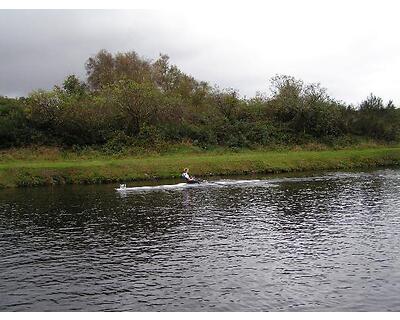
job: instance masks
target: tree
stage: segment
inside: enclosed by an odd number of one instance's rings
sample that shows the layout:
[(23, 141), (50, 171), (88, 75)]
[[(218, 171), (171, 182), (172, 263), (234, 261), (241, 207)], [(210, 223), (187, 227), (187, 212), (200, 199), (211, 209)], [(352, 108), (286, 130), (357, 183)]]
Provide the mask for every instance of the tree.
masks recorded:
[(64, 80), (63, 84), (63, 88), (64, 90), (67, 94), (76, 95), (82, 95), (85, 93), (86, 89), (86, 85), (85, 83), (80, 81), (75, 75), (70, 75)]
[(290, 98), (297, 98), (302, 94), (304, 84), (303, 81), (297, 79), (291, 76), (285, 75), (277, 75), (272, 77), (270, 81), (270, 90), (272, 94), (272, 98), (279, 98), (279, 97), (287, 99)]
[(102, 94), (105, 98), (106, 103), (111, 104), (120, 115), (123, 126), (128, 135), (135, 136), (139, 134), (141, 130), (146, 124), (150, 124), (151, 120), (155, 119), (157, 108), (162, 102), (162, 97), (160, 91), (150, 84), (140, 84), (130, 80), (121, 80), (104, 88)]
[(384, 106), (382, 98), (376, 96), (371, 93), (360, 105), (359, 107), (360, 111), (379, 111), (384, 109)]
[(113, 83), (115, 78), (114, 69), (114, 59), (111, 53), (105, 50), (100, 50), (94, 57), (90, 57), (87, 61), (85, 65), (86, 70), (87, 74), (87, 81), (91, 89), (95, 90), (99, 90), (104, 86)]
[(136, 52), (132, 51), (125, 53), (118, 53), (114, 55), (105, 50), (101, 50), (95, 56), (88, 59), (85, 65), (87, 73), (87, 81), (91, 89), (95, 91), (121, 80), (130, 80), (140, 84), (147, 83), (151, 83), (162, 92), (171, 95), (178, 95), (184, 99), (189, 103), (202, 104), (210, 91), (210, 88), (206, 82), (199, 82), (189, 75), (185, 74), (175, 65), (171, 64), (167, 55), (162, 54), (153, 62), (139, 56)]

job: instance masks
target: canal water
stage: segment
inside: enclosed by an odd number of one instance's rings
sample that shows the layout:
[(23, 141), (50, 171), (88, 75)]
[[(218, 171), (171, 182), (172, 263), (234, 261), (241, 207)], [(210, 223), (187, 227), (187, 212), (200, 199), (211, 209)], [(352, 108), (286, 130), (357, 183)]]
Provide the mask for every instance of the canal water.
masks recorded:
[(114, 185), (86, 186), (65, 186), (0, 190), (0, 311), (103, 311), (107, 310), (132, 311), (400, 311), (400, 168), (363, 172), (316, 173), (307, 175), (215, 180), (201, 185), (187, 186), (171, 181), (169, 185), (116, 191)]

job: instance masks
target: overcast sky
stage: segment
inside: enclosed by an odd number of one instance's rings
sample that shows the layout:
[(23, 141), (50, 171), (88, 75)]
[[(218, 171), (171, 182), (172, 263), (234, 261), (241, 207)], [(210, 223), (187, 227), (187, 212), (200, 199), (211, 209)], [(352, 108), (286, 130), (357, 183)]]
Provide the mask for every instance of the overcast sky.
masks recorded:
[(309, 82), (319, 82), (328, 89), (329, 94), (337, 99), (356, 104), (372, 92), (387, 100), (391, 99), (400, 106), (400, 45), (398, 11), (394, 1), (377, 1), (373, 4), (360, 2), (306, 1), (281, 1), (271, 2), (261, 8), (248, 7), (234, 10), (219, 8), (162, 11), (126, 10), (120, 11), (100, 10), (30, 10), (20, 11), (0, 10), (0, 95), (19, 96), (39, 88), (47, 89), (62, 82), (66, 75), (74, 73), (85, 79), (84, 64), (87, 58), (103, 48), (112, 52), (134, 50), (141, 55), (153, 59), (161, 52), (169, 55), (173, 63), (196, 78), (223, 87), (231, 87), (239, 90), (243, 95), (252, 96), (258, 91), (267, 92), (269, 85), (269, 79), (276, 74), (289, 74)]

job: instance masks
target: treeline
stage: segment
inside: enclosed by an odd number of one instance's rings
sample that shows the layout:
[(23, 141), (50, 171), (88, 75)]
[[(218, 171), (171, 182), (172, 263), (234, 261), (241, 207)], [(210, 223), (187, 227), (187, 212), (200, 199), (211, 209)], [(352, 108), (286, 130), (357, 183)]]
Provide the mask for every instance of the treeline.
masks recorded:
[(27, 97), (16, 99), (0, 97), (0, 148), (18, 147), (32, 145), (44, 145), (66, 147), (98, 146), (114, 153), (130, 147), (154, 148), (158, 146), (184, 142), (203, 147), (216, 146), (225, 146), (234, 148), (302, 144), (313, 142), (328, 144), (352, 143), (364, 139), (371, 139), (383, 142), (398, 142), (400, 138), (400, 112), (391, 102), (384, 104), (381, 98), (371, 95), (358, 106), (351, 106), (329, 97), (325, 89), (318, 84), (308, 84), (289, 76), (277, 76), (271, 79), (269, 95), (259, 94), (252, 98), (242, 98), (235, 89), (221, 90), (186, 74), (170, 63), (168, 56), (162, 55), (155, 61), (144, 59), (133, 52), (112, 54), (103, 50), (86, 61), (87, 80), (83, 82), (74, 75), (68, 76), (61, 86), (56, 86), (50, 91), (36, 90)]

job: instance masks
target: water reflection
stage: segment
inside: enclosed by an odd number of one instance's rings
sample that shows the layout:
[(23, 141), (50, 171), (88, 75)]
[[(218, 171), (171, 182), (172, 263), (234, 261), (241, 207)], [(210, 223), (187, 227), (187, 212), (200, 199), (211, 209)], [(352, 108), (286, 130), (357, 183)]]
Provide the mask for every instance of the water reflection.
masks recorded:
[(400, 310), (397, 297), (400, 293), (399, 250), (399, 212), (400, 170), (389, 169), (370, 172), (323, 174), (318, 175), (234, 181), (228, 180), (195, 188), (167, 188), (120, 194), (111, 186), (78, 186), (9, 190), (0, 191), (0, 310), (194, 310), (252, 310), (256, 311), (301, 310), (358, 310)]

